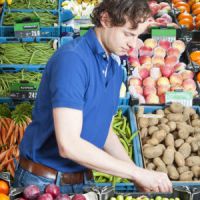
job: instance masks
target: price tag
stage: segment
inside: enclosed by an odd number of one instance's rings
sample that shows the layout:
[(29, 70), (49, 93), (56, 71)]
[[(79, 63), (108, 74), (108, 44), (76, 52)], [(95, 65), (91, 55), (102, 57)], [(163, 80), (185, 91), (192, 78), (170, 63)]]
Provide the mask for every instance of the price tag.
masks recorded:
[(183, 91), (179, 92), (175, 92), (175, 91), (173, 92), (166, 92), (165, 97), (165, 102), (168, 103), (175, 102), (180, 103), (185, 106), (187, 107), (191, 107), (193, 102), (193, 96), (192, 92), (184, 92), (186, 91), (182, 92)]
[(151, 31), (152, 38), (156, 39), (157, 40), (167, 40), (171, 42), (175, 41), (176, 39), (176, 29), (172, 28), (152, 28)]
[(26, 82), (21, 82), (23, 83), (17, 83), (11, 84), (10, 89), (11, 93), (10, 91), (10, 97), (13, 99), (28, 99), (32, 100), (36, 99), (38, 87), (39, 87), (39, 83), (34, 84)]
[(18, 19), (15, 21), (14, 28), (15, 37), (20, 37), (18, 38), (27, 37), (35, 37), (40, 36), (40, 22), (39, 18), (25, 18), (21, 19)]

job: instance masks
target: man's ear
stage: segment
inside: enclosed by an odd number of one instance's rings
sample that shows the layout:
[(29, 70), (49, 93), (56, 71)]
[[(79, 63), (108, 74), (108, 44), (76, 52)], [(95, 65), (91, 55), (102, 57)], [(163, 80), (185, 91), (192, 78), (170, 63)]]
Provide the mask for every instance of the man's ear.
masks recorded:
[(111, 21), (108, 13), (107, 12), (103, 12), (101, 15), (100, 20), (102, 27), (111, 27)]

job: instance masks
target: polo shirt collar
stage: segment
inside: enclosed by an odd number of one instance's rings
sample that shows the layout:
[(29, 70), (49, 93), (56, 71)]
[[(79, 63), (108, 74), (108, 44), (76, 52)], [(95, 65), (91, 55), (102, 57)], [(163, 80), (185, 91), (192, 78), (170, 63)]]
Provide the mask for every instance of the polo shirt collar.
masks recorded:
[(93, 28), (91, 28), (85, 35), (86, 40), (88, 44), (94, 53), (96, 54), (103, 55), (101, 56), (106, 57), (106, 53), (102, 46), (98, 40), (95, 32)]

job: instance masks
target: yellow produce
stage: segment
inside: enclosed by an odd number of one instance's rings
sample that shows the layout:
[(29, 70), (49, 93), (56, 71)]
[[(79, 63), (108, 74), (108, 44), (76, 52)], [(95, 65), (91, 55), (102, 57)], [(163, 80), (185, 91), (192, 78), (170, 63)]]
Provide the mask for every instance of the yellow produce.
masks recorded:
[(12, 4), (12, 0), (7, 0), (7, 4), (10, 5)]
[(0, 0), (0, 5), (4, 4), (5, 0)]

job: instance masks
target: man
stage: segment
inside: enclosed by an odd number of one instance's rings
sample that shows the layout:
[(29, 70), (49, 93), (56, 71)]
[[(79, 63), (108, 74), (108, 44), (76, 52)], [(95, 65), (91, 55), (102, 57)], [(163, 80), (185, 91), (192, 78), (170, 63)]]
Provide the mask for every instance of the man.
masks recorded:
[(37, 98), (33, 112), (33, 121), (27, 129), (20, 147), (20, 160), (19, 165), (16, 171), (15, 182), (14, 186), (23, 186), (31, 184), (39, 185), (42, 190), (47, 183), (56, 183), (61, 187), (61, 191), (66, 193), (77, 192), (81, 192), (83, 184), (84, 178), (90, 179), (91, 175), (87, 169), (92, 169), (131, 180), (143, 191), (168, 192), (172, 190), (172, 186), (166, 174), (162, 173), (149, 171), (136, 166), (126, 153), (123, 147), (117, 137), (113, 132), (111, 127), (113, 115), (116, 113), (118, 102), (120, 86), (122, 81), (122, 71), (117, 61), (116, 56), (126, 55), (130, 48), (134, 47), (138, 36), (145, 31), (148, 25), (148, 20), (150, 13), (148, 6), (145, 0), (103, 0), (93, 11), (92, 18), (95, 28), (88, 31), (85, 36), (79, 38), (63, 46), (55, 53), (46, 66), (38, 93)]

